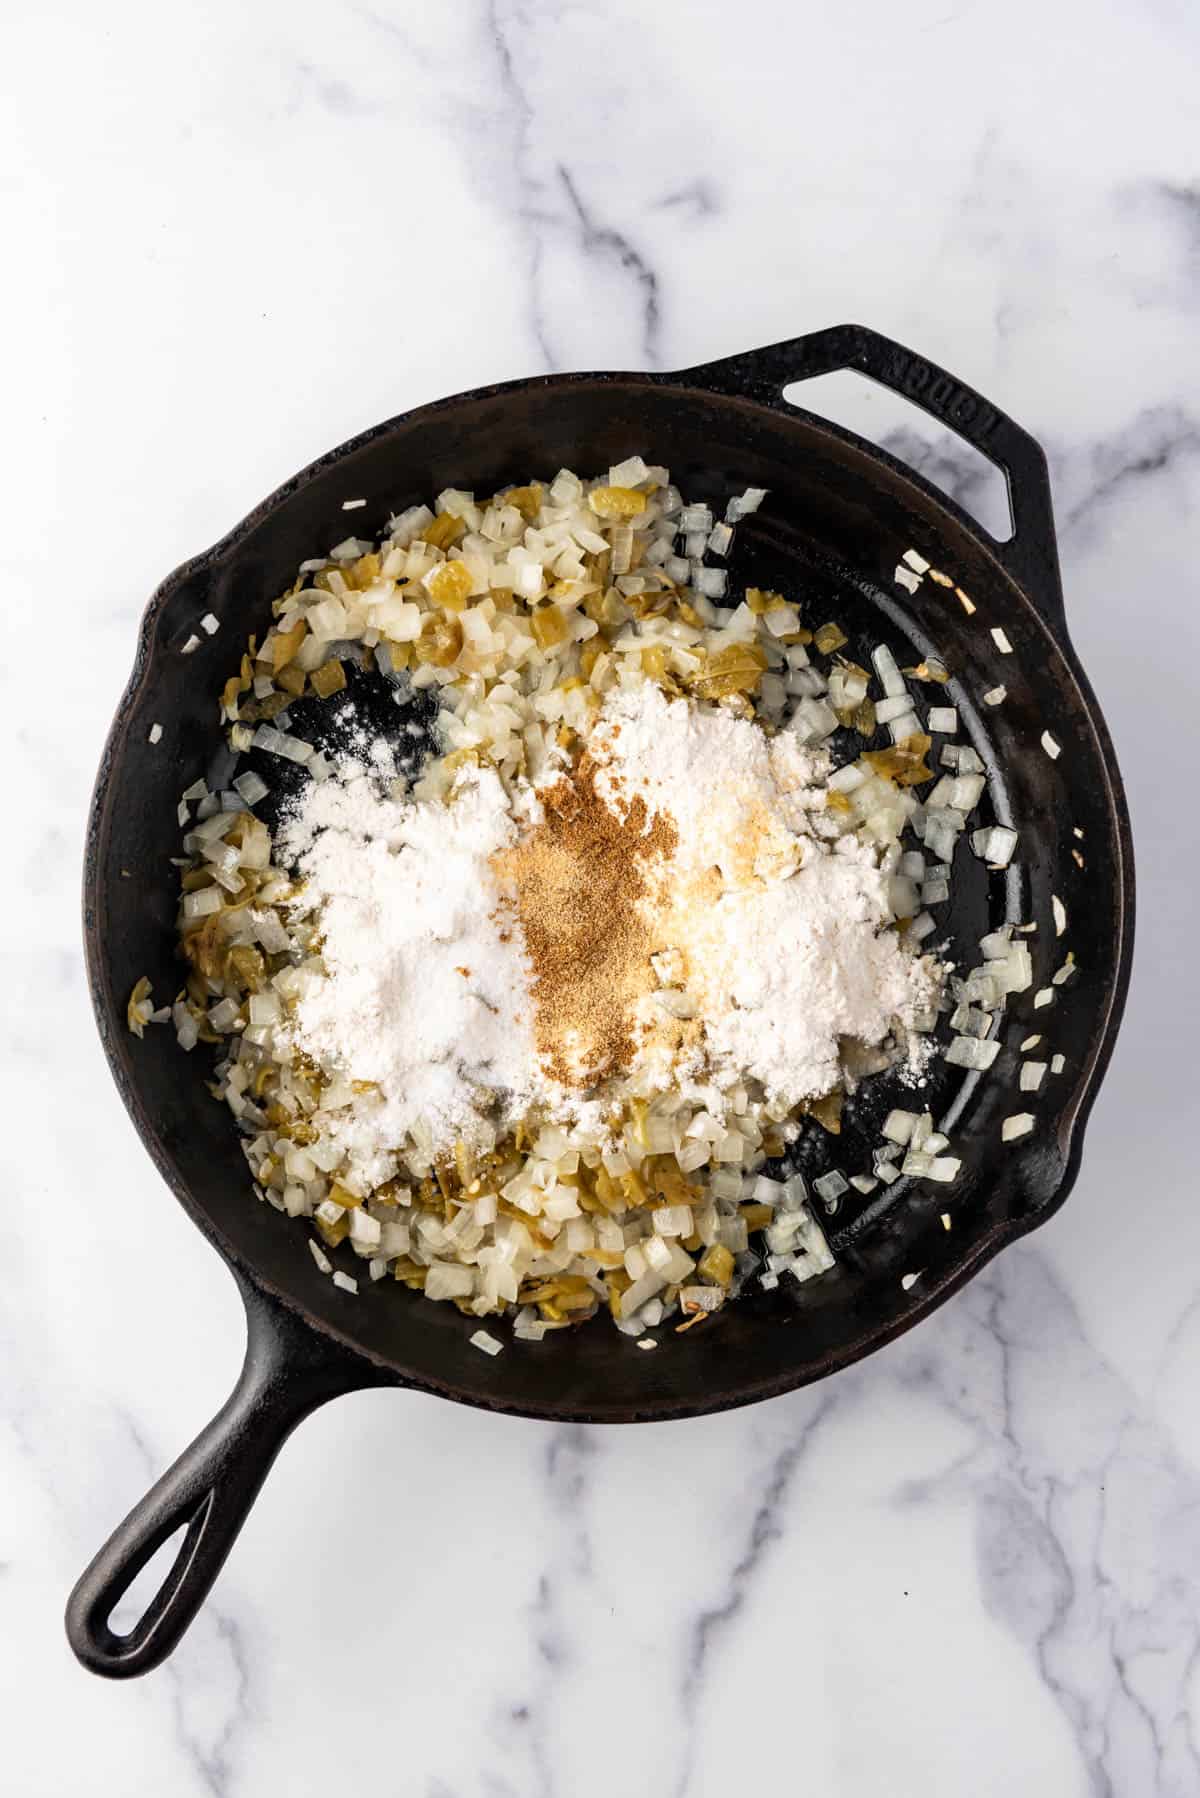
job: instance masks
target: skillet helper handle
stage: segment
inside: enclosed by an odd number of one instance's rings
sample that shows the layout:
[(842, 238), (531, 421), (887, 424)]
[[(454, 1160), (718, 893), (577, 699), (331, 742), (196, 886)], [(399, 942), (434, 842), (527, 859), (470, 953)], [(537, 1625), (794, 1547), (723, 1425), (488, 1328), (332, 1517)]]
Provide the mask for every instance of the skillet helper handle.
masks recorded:
[(743, 395), (784, 411), (789, 409), (782, 390), (791, 384), (844, 369), (867, 376), (925, 411), (988, 457), (1005, 477), (1014, 529), (1010, 540), (992, 543), (995, 556), (1055, 621), (1063, 621), (1062, 587), (1046, 458), (1039, 442), (996, 406), (933, 362), (867, 327), (847, 323), (682, 372), (685, 380), (723, 392)]
[[(78, 1581), (67, 1605), (66, 1628), (71, 1648), (87, 1669), (110, 1678), (136, 1677), (155, 1667), (175, 1649), (209, 1593), (274, 1459), (295, 1425), (327, 1399), (374, 1382), (362, 1362), (326, 1343), (274, 1301), (240, 1281), (247, 1312), (248, 1335), (246, 1357), (237, 1386), (225, 1406), (117, 1528)], [(174, 1562), (140, 1619), (122, 1636), (111, 1628), (110, 1615), (147, 1560), (183, 1525), (187, 1528)]]

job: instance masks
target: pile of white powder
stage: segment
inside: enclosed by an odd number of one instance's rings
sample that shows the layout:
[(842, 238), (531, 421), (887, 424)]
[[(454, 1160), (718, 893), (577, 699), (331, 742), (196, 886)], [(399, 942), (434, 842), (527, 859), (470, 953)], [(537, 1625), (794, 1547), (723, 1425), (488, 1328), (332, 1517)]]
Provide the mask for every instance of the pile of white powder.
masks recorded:
[(818, 836), (829, 758), (806, 750), (786, 731), (769, 739), (755, 723), (724, 712), (700, 710), (649, 685), (610, 697), (592, 740), (592, 752), (606, 766), (601, 788), (619, 799), (641, 794), (648, 807), (671, 814), (680, 836), (662, 926), (668, 944), (683, 953), (686, 988), (705, 1023), (705, 1062), (730, 1078), (750, 1075), (762, 1082), (770, 1100), (790, 1106), (830, 1091), (839, 1078), (839, 1038), (846, 1037), (873, 1046), (929, 1003), (935, 985), (929, 965), (905, 952), (894, 929), (875, 850), (851, 835), (830, 841)]
[[(751, 1075), (785, 1106), (829, 1092), (839, 1078), (839, 1038), (875, 1045), (931, 1001), (934, 972), (903, 949), (893, 929), (875, 853), (852, 836), (829, 842), (819, 834), (827, 757), (802, 750), (787, 731), (770, 738), (751, 720), (675, 699), (649, 682), (610, 694), (588, 745), (601, 770), (596, 789), (617, 810), (636, 796), (673, 821), (678, 843), (649, 899), (664, 948), (677, 950), (681, 982), (703, 1025), (703, 1042), (672, 1075), (682, 1088), (703, 1080), (725, 1088)], [(515, 804), (491, 770), (466, 769), (448, 803), (389, 796), (377, 760), (370, 771), (345, 762), (335, 778), (310, 786), (280, 834), (280, 852), (306, 881), (304, 904), (319, 914), (326, 977), (314, 973), (293, 1015), (293, 1041), (327, 1069), (376, 1088), (345, 1112), (337, 1134), (359, 1172), (376, 1181), (389, 1176), (391, 1155), (410, 1131), (433, 1152), (474, 1133), (488, 1104), (510, 1125), (540, 1105), (561, 1118), (600, 1115), (596, 1104), (551, 1080), (538, 1060), (532, 1027), (534, 995), (520, 930), (488, 859), (543, 816), (536, 792), (526, 787)]]
[(385, 1161), (410, 1131), (440, 1146), (473, 1133), (482, 1094), (500, 1093), (513, 1117), (522, 1115), (543, 1092), (531, 1028), (528, 974), (521, 941), (495, 917), (501, 896), (487, 858), (514, 839), (518, 827), (502, 784), (490, 770), (470, 770), (450, 805), (389, 797), (381, 789), (381, 773), (344, 762), (337, 777), (307, 787), (300, 808), (281, 830), (281, 852), (306, 881), (304, 904), (318, 906), (327, 978), (313, 977), (294, 1014), (295, 1042), (324, 1067), (378, 1088), (378, 1096), (351, 1108), (338, 1128), (338, 1139), (374, 1182), (390, 1177)]

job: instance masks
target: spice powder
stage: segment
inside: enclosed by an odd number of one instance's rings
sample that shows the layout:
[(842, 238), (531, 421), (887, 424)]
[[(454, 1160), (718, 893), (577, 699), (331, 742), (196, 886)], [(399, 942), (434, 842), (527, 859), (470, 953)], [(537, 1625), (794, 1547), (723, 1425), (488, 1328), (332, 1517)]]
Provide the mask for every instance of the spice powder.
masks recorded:
[(655, 876), (677, 847), (677, 830), (669, 815), (649, 812), (641, 795), (615, 810), (595, 789), (596, 764), (586, 752), (572, 774), (562, 776), (541, 794), (544, 818), (513, 847), (498, 851), (490, 860), (520, 922), (533, 977), (534, 1033), (538, 1050), (551, 1076), (566, 1085), (585, 1087), (629, 1064), (637, 1046), (636, 1004), (655, 984), (649, 956), (662, 946), (648, 899), (657, 882)]

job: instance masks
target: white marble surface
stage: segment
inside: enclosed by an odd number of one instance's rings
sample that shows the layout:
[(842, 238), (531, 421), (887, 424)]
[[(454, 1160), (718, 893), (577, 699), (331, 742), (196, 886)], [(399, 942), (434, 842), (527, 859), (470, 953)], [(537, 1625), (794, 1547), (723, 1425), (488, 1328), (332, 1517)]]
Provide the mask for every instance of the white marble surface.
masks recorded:
[[(1195, 90), (1200, 27), (1185, 0), (854, 3), (835, 8), (596, 0), (109, 3), (48, 0), (6, 14), (0, 80), (6, 607), (17, 629), (0, 669), (8, 741), (3, 915), (4, 1229), (0, 1257), (0, 1786), (18, 1798), (376, 1792), (415, 1798), (708, 1798), (733, 1786), (829, 1796), (1182, 1798), (1200, 1791), (1200, 1223), (1194, 1171), (1195, 889), (1196, 514), (1200, 490), (1200, 217)], [(870, 322), (942, 361), (1028, 423), (1052, 455), (1071, 620), (1125, 762), (1140, 856), (1142, 935), (1129, 1012), (1075, 1197), (1058, 1219), (898, 1346), (825, 1387), (733, 1416), (639, 1431), (554, 1429), (383, 1392), (332, 1405), (288, 1445), (200, 1623), (168, 1667), (126, 1688), (90, 1679), (69, 1658), (59, 1615), (69, 1585), (110, 1526), (225, 1396), (242, 1353), (239, 1307), (229, 1278), (164, 1192), (111, 1091), (86, 1006), (76, 906), (81, 837), (91, 775), (149, 589), (298, 465), (374, 419), (443, 392), (556, 366), (682, 364), (850, 317)], [(954, 481), (959, 461), (904, 439)]]

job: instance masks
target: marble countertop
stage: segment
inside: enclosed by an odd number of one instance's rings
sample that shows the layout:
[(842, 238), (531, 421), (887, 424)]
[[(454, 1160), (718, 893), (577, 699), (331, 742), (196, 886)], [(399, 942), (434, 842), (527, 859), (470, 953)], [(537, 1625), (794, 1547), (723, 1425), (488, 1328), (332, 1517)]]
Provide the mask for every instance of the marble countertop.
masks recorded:
[[(708, 1798), (737, 1786), (847, 1798), (920, 1792), (923, 1798), (1183, 1798), (1200, 1790), (1200, 1219), (1195, 1182), (1195, 710), (1200, 634), (1195, 541), (1200, 485), (1200, 229), (1195, 82), (1200, 24), (1181, 0), (995, 7), (941, 0), (822, 9), (594, 0), (146, 5), (49, 1), (5, 22), (0, 195), (4, 225), (6, 600), (19, 631), (0, 668), (8, 730), (3, 948), (6, 1227), (0, 1252), (0, 1784), (16, 1798), (191, 1798), (371, 1791), (406, 1798)], [(850, 318), (873, 324), (944, 363), (1031, 427), (1051, 456), (1071, 626), (1122, 754), (1140, 858), (1140, 946), (1128, 1014), (1071, 1203), (927, 1323), (870, 1362), (814, 1390), (729, 1416), (637, 1430), (548, 1427), (384, 1391), (328, 1406), (287, 1445), (202, 1617), (168, 1666), (126, 1687), (89, 1678), (68, 1654), (60, 1614), (69, 1586), (111, 1526), (226, 1396), (242, 1356), (242, 1316), (231, 1280), (160, 1185), (110, 1085), (89, 1015), (76, 914), (82, 829), (94, 765), (151, 587), (312, 456), (382, 416), (480, 382), (575, 366), (679, 366)], [(972, 503), (980, 490), (949, 440), (860, 396), (854, 413)], [(65, 659), (43, 661), (47, 625)]]

